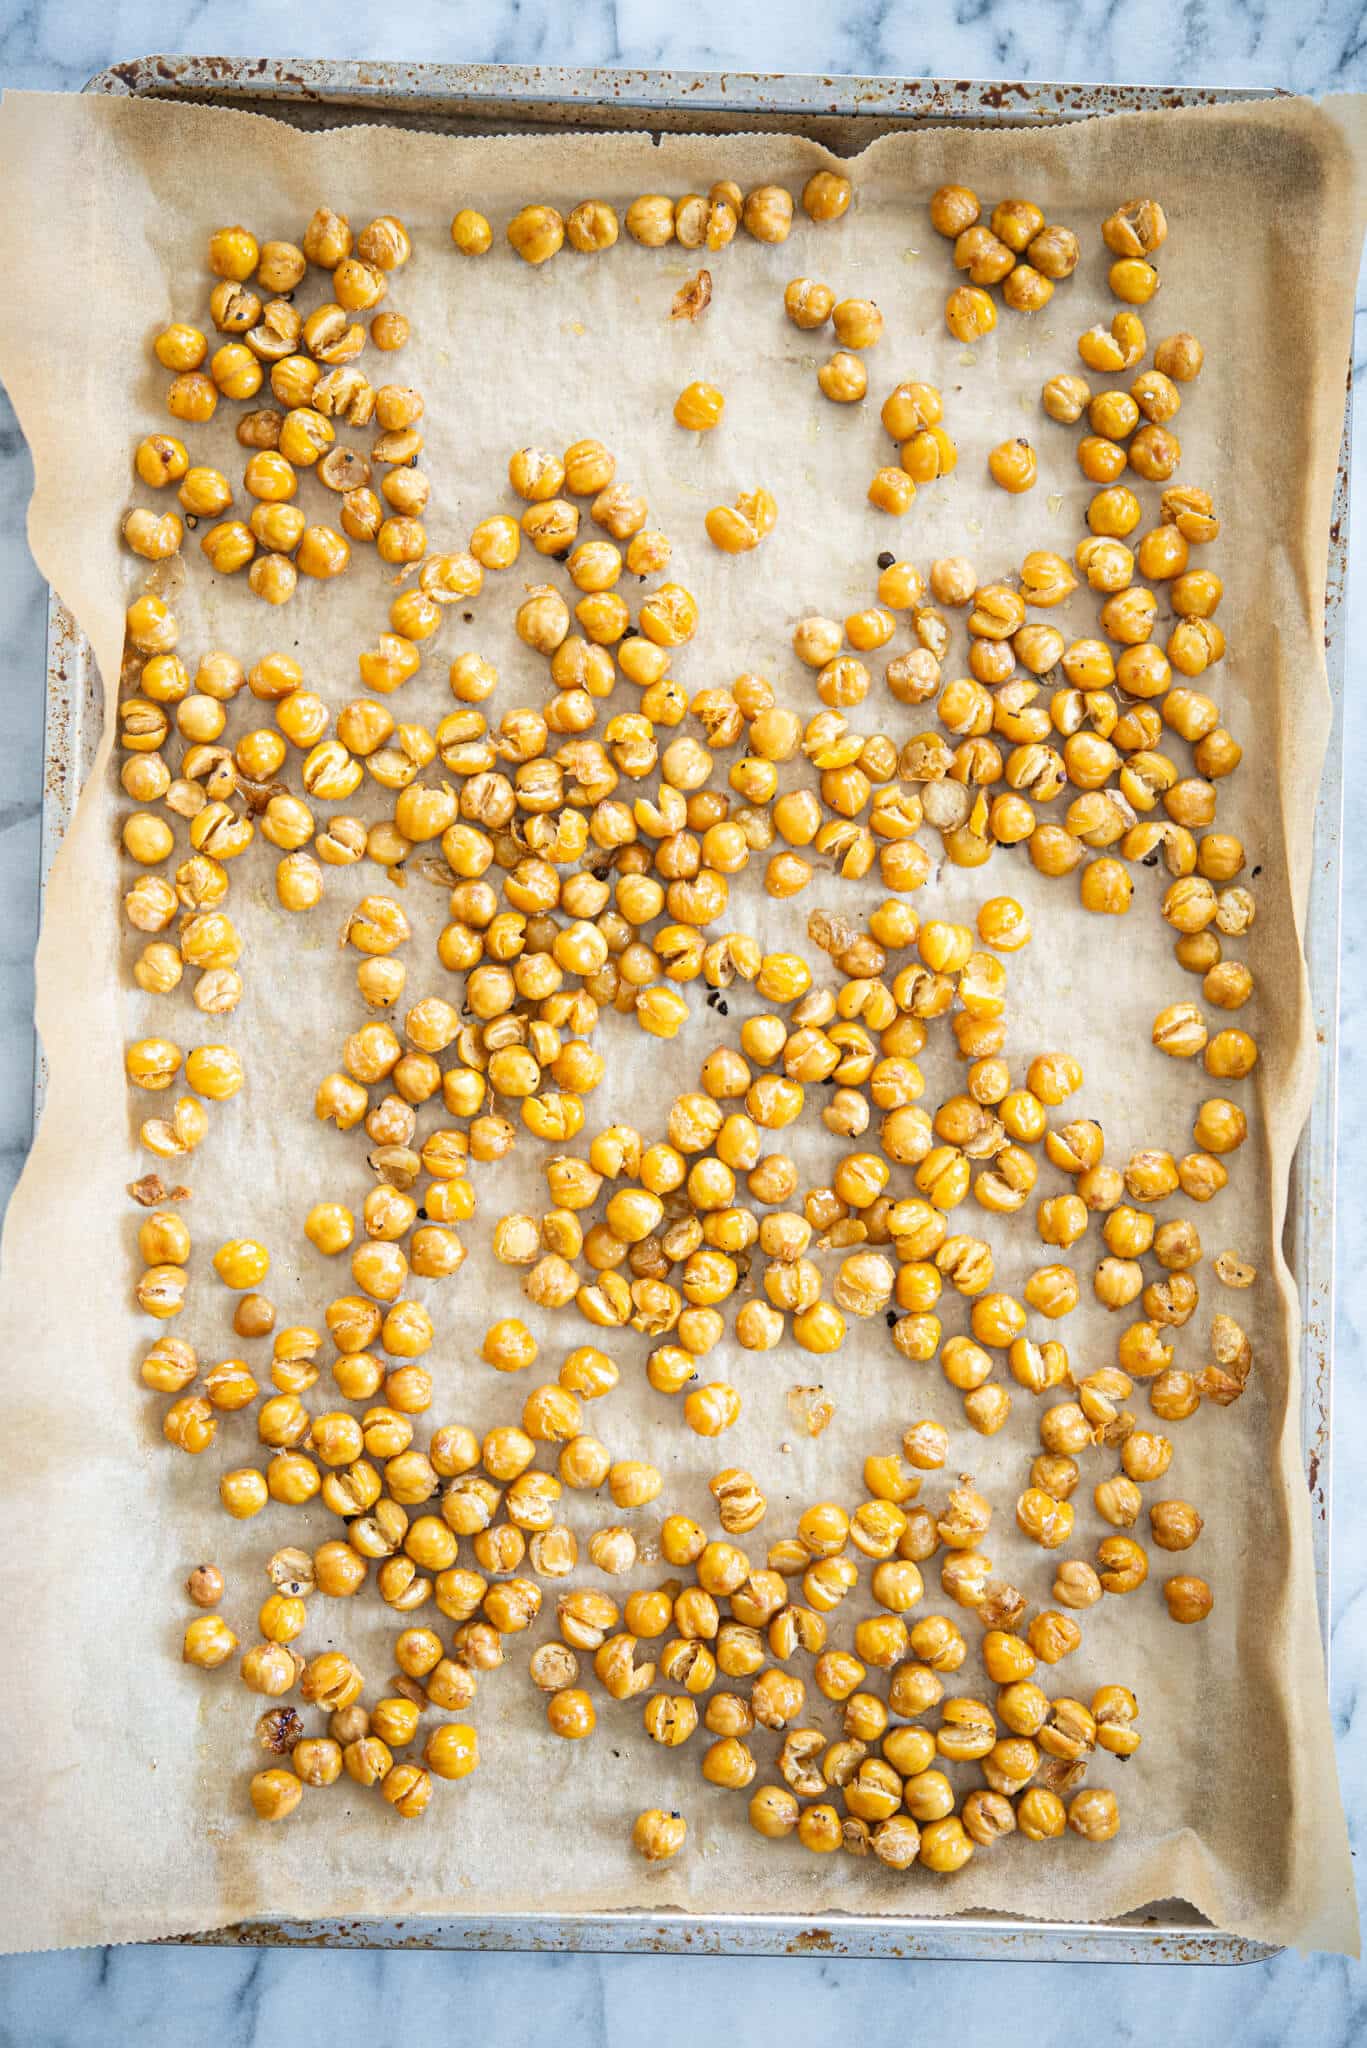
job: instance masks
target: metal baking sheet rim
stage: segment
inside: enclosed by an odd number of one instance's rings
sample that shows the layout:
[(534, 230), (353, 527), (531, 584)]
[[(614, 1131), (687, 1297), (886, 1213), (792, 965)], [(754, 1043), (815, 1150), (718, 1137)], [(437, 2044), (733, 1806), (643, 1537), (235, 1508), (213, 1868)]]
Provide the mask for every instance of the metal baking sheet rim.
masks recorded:
[[(363, 109), (375, 119), (420, 102), (436, 116), (501, 125), (522, 119), (542, 126), (621, 125), (626, 112), (645, 126), (765, 125), (798, 129), (852, 122), (899, 126), (911, 121), (1059, 121), (1118, 111), (1271, 96), (1263, 92), (1000, 82), (424, 65), (150, 56), (120, 64), (88, 81), (87, 90), (116, 95), (265, 103), (281, 118), (298, 119), (306, 108)], [(1240, 1964), (1269, 1959), (1278, 1949), (1214, 1929), (1178, 1900), (1111, 1923), (1062, 1924), (991, 1916), (797, 1916), (606, 1913), (255, 1921), (176, 1939), (198, 1945), (319, 1946), (945, 1959)], [(1334, 720), (1317, 805), (1306, 944), (1321, 1069), (1311, 1115), (1293, 1164), (1286, 1231), (1287, 1257), (1299, 1281), (1302, 1312), (1302, 1438), (1310, 1495), (1320, 1631), (1328, 1655), (1329, 1545), (1336, 1101), (1342, 812), (1343, 627), (1348, 555), (1351, 377), (1330, 528), (1325, 631)], [(91, 765), (102, 721), (102, 690), (87, 641), (54, 592), (49, 607), (41, 852), (42, 889)], [(34, 1075), (34, 1122), (41, 1108), (45, 1073), (40, 1049)]]

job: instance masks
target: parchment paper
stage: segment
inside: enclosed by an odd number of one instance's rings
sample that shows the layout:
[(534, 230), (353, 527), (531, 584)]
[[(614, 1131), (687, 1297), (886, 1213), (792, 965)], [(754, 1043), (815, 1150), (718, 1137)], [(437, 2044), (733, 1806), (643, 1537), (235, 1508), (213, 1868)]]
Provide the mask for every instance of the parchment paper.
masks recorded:
[[(335, 1532), (327, 1514), (276, 1509), (242, 1527), (217, 1508), (217, 1472), (259, 1457), (251, 1417), (225, 1418), (215, 1452), (195, 1462), (168, 1449), (135, 1365), (156, 1331), (134, 1310), (136, 1121), (159, 1101), (125, 1094), (121, 1047), (148, 1029), (241, 1047), (250, 1081), (186, 1166), (195, 1249), (184, 1333), (207, 1360), (246, 1355), (266, 1382), (270, 1347), (236, 1340), (209, 1254), (228, 1235), (263, 1236), (281, 1320), (315, 1321), (350, 1276), (303, 1240), (302, 1215), (323, 1195), (362, 1202), (367, 1141), (314, 1125), (311, 1094), (361, 1012), (336, 933), (375, 870), (329, 870), (327, 902), (306, 921), (275, 909), (268, 847), (235, 864), (230, 909), (246, 939), (244, 1003), (225, 1021), (132, 990), (118, 912), (120, 790), (104, 751), (52, 877), (39, 960), (39, 1025), (52, 1076), (40, 1135), (7, 1219), (4, 1248), (4, 1701), (17, 1746), (0, 1798), (8, 1863), (0, 1938), (10, 1948), (140, 1939), (273, 1914), (310, 1917), (581, 1909), (939, 1913), (970, 1907), (1086, 1921), (1181, 1895), (1226, 1929), (1315, 1948), (1355, 1949), (1356, 1917), (1314, 1610), (1293, 1286), (1279, 1254), (1289, 1162), (1312, 1092), (1316, 1056), (1299, 945), (1315, 788), (1330, 717), (1321, 646), (1325, 550), (1362, 215), (1354, 161), (1362, 103), (1275, 104), (1112, 118), (1044, 131), (931, 130), (877, 143), (852, 165), (857, 205), (841, 228), (799, 224), (779, 249), (744, 240), (712, 259), (713, 308), (696, 328), (665, 317), (694, 256), (634, 246), (527, 270), (501, 241), (515, 206), (778, 179), (796, 190), (824, 152), (789, 137), (452, 139), (369, 128), (306, 135), (252, 116), (128, 102), (5, 95), (0, 366), (36, 458), (31, 544), (113, 680), (139, 569), (115, 542), (136, 436), (166, 422), (149, 339), (171, 317), (206, 320), (205, 237), (225, 220), (296, 239), (315, 206), (404, 216), (416, 247), (389, 300), (413, 319), (411, 349), (379, 366), (425, 391), (432, 544), (461, 546), (478, 516), (506, 507), (509, 452), (599, 434), (646, 493), (704, 621), (674, 669), (691, 691), (756, 668), (807, 713), (817, 702), (788, 645), (796, 618), (873, 602), (877, 554), (970, 553), (984, 578), (1013, 572), (1031, 545), (1073, 549), (1087, 500), (1069, 432), (1041, 415), (1038, 385), (1075, 362), (1075, 335), (1109, 310), (1099, 218), (1135, 192), (1159, 197), (1172, 222), (1149, 336), (1196, 328), (1209, 365), (1178, 415), (1183, 479), (1215, 492), (1229, 656), (1210, 684), (1246, 754), (1219, 807), (1255, 862), (1258, 1072), (1238, 1093), (1261, 1111), (1224, 1195), (1197, 1215), (1208, 1257), (1229, 1244), (1260, 1267), (1256, 1289), (1231, 1297), (1203, 1265), (1201, 1309), (1177, 1339), (1178, 1361), (1200, 1371), (1212, 1312), (1228, 1309), (1250, 1328), (1257, 1360), (1246, 1398), (1174, 1428), (1175, 1466), (1159, 1491), (1196, 1500), (1207, 1526), (1189, 1566), (1216, 1588), (1211, 1621), (1179, 1632), (1162, 1609), (1162, 1552), (1143, 1591), (1086, 1615), (1083, 1650), (1045, 1679), (1056, 1694), (1123, 1680), (1139, 1694), (1145, 1746), (1127, 1767), (1099, 1757), (1088, 1778), (1118, 1790), (1124, 1833), (1111, 1847), (1007, 1841), (951, 1880), (762, 1843), (745, 1825), (743, 1800), (698, 1778), (702, 1738), (669, 1755), (646, 1741), (636, 1706), (603, 1707), (593, 1745), (552, 1739), (518, 1645), (475, 1702), (485, 1763), (411, 1826), (345, 1781), (275, 1829), (249, 1815), (257, 1701), (228, 1668), (198, 1675), (177, 1662), (187, 1568), (216, 1557), (231, 1579), (224, 1612), (249, 1643), (270, 1549)], [(814, 1444), (793, 1430), (784, 1392), (818, 1376), (802, 1352), (714, 1355), (746, 1399), (739, 1426), (705, 1445), (643, 1381), (644, 1338), (613, 1339), (623, 1384), (588, 1420), (616, 1452), (655, 1459), (671, 1505), (706, 1510), (705, 1478), (722, 1463), (749, 1465), (771, 1499), (755, 1556), (814, 1498), (859, 1499), (861, 1459), (924, 1414), (950, 1426), (951, 1467), (922, 1498), (971, 1470), (998, 1507), (987, 1551), (1041, 1605), (1054, 1561), (1016, 1536), (1010, 1512), (1035, 1443), (1037, 1405), (1022, 1391), (1000, 1437), (974, 1437), (938, 1367), (906, 1365), (875, 1321), (824, 1366), (837, 1420)], [(1149, 1049), (1153, 1013), (1199, 992), (1175, 964), (1156, 905), (1166, 877), (1138, 871), (1135, 909), (1119, 926), (1083, 915), (1071, 883), (1044, 883), (1019, 851), (974, 874), (947, 868), (916, 900), (921, 913), (970, 918), (983, 895), (1010, 890), (1030, 907), (1036, 941), (1010, 961), (1012, 1066), (1057, 1046), (1082, 1056), (1087, 1084), (1070, 1107), (1102, 1121), (1111, 1160), (1144, 1141), (1183, 1153), (1206, 1076)], [(994, 199), (1025, 192), (1082, 237), (1083, 268), (1033, 321), (1006, 312), (988, 344), (965, 352), (942, 329), (951, 257), (925, 218), (928, 193), (951, 177)], [(290, 650), (333, 705), (357, 693), (356, 651), (384, 627), (390, 589), (372, 555), (278, 614), (206, 572), (191, 535), (181, 649)], [(541, 1208), (540, 1147), (524, 1138), (507, 1170), (484, 1172), (460, 1278), (416, 1287), (437, 1316), (435, 1420), (511, 1418), (525, 1393), (478, 1362), (482, 1328), (521, 1306), (516, 1273), (490, 1265), (487, 1232), (506, 1208)], [(444, 663), (473, 646), (503, 670), (492, 712), (543, 698), (545, 670), (511, 636), (512, 605), (543, 566), (526, 555), (445, 632), (394, 709), (433, 726), (448, 707)], [(864, 504), (866, 480), (887, 449), (876, 406), (907, 375), (940, 384), (960, 464), (897, 524)], [(888, 319), (863, 408), (830, 407), (813, 383), (823, 345), (782, 318), (782, 283), (803, 273), (878, 299)], [(720, 1028), (694, 988), (691, 1027), (668, 1051), (611, 1016), (599, 1027), (610, 1076), (589, 1105), (588, 1133), (621, 1115), (652, 1131)], [(304, 1649), (346, 1644), (380, 1695), (399, 1619), (369, 1599), (312, 1605)], [(823, 875), (786, 907), (737, 886), (728, 923), (797, 944), (811, 908), (866, 909), (879, 893)], [(779, 527), (757, 557), (723, 560), (702, 537), (704, 510), (762, 483), (779, 499)], [(1085, 1305), (1060, 1329), (1078, 1369), (1110, 1360), (1118, 1327), (1089, 1298), (1097, 1228), (1073, 1251)], [(679, 1805), (692, 1823), (687, 1854), (651, 1872), (628, 1849), (631, 1818), (647, 1804)], [(411, 878), (410, 996), (451, 989), (431, 950), (443, 893)], [(986, 450), (1016, 432), (1039, 446), (1040, 486), (1013, 500), (985, 483)], [(698, 441), (671, 423), (672, 398), (694, 376), (726, 389), (723, 429)], [(1004, 1286), (1047, 1258), (1027, 1215), (992, 1235)], [(488, 211), (499, 240), (481, 263), (454, 254), (446, 224), (462, 202)], [(903, 738), (936, 721), (891, 702), (880, 681), (851, 722)], [(571, 1311), (539, 1320), (541, 1379), (589, 1332)], [(191, 454), (241, 474), (227, 406)], [(931, 1108), (960, 1074), (943, 1027), (926, 1052)], [(1106, 1534), (1089, 1503), (1104, 1457), (1086, 1462), (1072, 1555)], [(812, 1115), (791, 1146), (817, 1178), (830, 1149)], [(1087, 593), (1055, 617), (1069, 634), (1096, 630)], [(606, 1499), (568, 1502), (580, 1531), (615, 1515)], [(954, 1685), (990, 1698), (975, 1652)], [(228, 733), (269, 718), (244, 696)], [(958, 615), (946, 677), (965, 671)], [(631, 1516), (648, 1546), (659, 1511)], [(384, 810), (369, 788), (343, 809)], [(933, 1565), (924, 1609), (943, 1608)]]

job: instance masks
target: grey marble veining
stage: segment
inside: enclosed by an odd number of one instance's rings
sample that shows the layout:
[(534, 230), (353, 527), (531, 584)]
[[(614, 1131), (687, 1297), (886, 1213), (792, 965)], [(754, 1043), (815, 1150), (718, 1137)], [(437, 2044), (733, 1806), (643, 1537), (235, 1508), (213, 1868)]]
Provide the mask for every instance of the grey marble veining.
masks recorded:
[[(1205, 2044), (1237, 2036), (1242, 2048), (1356, 2048), (1367, 2040), (1367, 1970), (1339, 1959), (1284, 1957), (1253, 1970), (853, 1962), (183, 1950), (168, 1946), (0, 1960), (0, 2048), (173, 2048), (211, 2038), (221, 2048), (444, 2039), (455, 2025), (493, 2048), (551, 2039), (582, 2048), (625, 2048), (663, 2025), (671, 2048), (709, 2048), (721, 2028), (737, 2044), (779, 2038), (793, 2048), (844, 2038), (879, 2043), (905, 2037), (909, 2022), (950, 2030), (958, 2048), (986, 2048), (1027, 2028), (1032, 2048), (1083, 2042)], [(600, 64), (1278, 86), (1309, 92), (1367, 88), (1367, 7), (1348, 0), (1127, 0), (961, 0), (935, 9), (861, 0), (830, 9), (773, 0), (694, 0), (686, 9), (657, 0), (488, 0), (478, 9), (430, 0), (353, 0), (341, 14), (308, 19), (306, 46), (281, 31), (281, 9), (269, 0), (241, 0), (231, 11), (178, 0), (62, 0), (0, 4), (0, 85), (72, 90), (109, 63), (149, 51)], [(0, 393), (0, 641), (7, 665), (0, 706), (0, 1203), (8, 1196), (29, 1142), (45, 595), (23, 542), (30, 465), (8, 405)], [(1367, 1497), (1367, 1332), (1358, 1275), (1367, 1269), (1367, 1213), (1348, 1195), (1340, 1205), (1334, 1456), (1333, 1706), (1340, 1766), (1356, 1846), (1367, 1843), (1367, 1555), (1349, 1528), (1349, 1505)], [(1340, 1189), (1355, 1190), (1367, 1175), (1367, 936), (1352, 908), (1344, 921)], [(1344, 898), (1351, 907), (1367, 892), (1367, 719), (1356, 701), (1357, 648), (1367, 643), (1367, 550), (1350, 582)], [(1359, 407), (1353, 470), (1367, 492), (1367, 409)], [(1367, 376), (1367, 303), (1359, 312), (1358, 377)]]

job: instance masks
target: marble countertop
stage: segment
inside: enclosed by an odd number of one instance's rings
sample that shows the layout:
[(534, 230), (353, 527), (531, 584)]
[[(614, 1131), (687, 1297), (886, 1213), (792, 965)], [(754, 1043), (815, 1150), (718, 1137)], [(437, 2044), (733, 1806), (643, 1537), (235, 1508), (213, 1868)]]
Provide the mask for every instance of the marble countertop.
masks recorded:
[[(740, 2044), (777, 2035), (796, 2048), (842, 2036), (880, 2044), (904, 2033), (905, 2013), (952, 2005), (955, 2048), (999, 2040), (1004, 2000), (1029, 2017), (1032, 2048), (1084, 2039), (1205, 2044), (1236, 2033), (1246, 2048), (1296, 2039), (1307, 2048), (1348, 2048), (1367, 2039), (1367, 1968), (1336, 1958), (1287, 1956), (1246, 1969), (1133, 1966), (964, 1965), (798, 1959), (759, 1960), (195, 1950), (167, 1946), (0, 1959), (0, 2048), (81, 2048), (133, 2041), (161, 2048), (210, 2037), (223, 2048), (306, 2048), (346, 2037), (388, 2043), (446, 2033), (454, 2009), (494, 2048), (545, 2038), (596, 2048), (638, 2039), (644, 2021), (666, 2017), (670, 2048), (713, 2042), (720, 2024)], [(88, 0), (0, 0), (0, 85), (74, 90), (111, 62), (152, 51), (624, 65), (1275, 86), (1306, 92), (1367, 88), (1367, 11), (1358, 0), (1307, 0), (1299, 7), (1253, 0), (1157, 0), (1123, 9), (1106, 0), (965, 0), (936, 9), (854, 0), (833, 11), (782, 0), (696, 0), (683, 12), (651, 0), (492, 0), (476, 11), (447, 0), (351, 0), (343, 15), (309, 22), (304, 49), (283, 32), (274, 0), (241, 0), (230, 14), (177, 0), (127, 0), (99, 9)], [(7, 687), (0, 691), (0, 894), (9, 907), (0, 929), (0, 1204), (8, 1197), (30, 1141), (45, 592), (23, 542), (31, 466), (13, 416), (0, 392), (0, 638), (9, 650)], [(1367, 1495), (1367, 1332), (1355, 1277), (1367, 1267), (1367, 1214), (1346, 1203), (1340, 1211), (1334, 1450), (1333, 1708), (1341, 1774), (1356, 1848), (1367, 1840), (1367, 1557), (1343, 1506)], [(1340, 1187), (1367, 1177), (1367, 1116), (1356, 1088), (1367, 1058), (1367, 949), (1350, 918), (1344, 926)], [(1367, 889), (1367, 718), (1354, 687), (1354, 649), (1367, 644), (1367, 546), (1359, 545), (1349, 592), (1345, 900)], [(1367, 409), (1358, 407), (1353, 474), (1367, 481)], [(1367, 291), (1359, 286), (1358, 376), (1367, 368)]]

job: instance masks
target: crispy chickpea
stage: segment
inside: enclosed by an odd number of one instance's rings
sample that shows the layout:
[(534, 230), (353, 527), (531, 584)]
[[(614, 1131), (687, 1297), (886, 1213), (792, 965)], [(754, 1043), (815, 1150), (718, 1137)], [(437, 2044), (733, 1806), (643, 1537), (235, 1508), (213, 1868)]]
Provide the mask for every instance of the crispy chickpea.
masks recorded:
[(1189, 1625), (1205, 1620), (1213, 1609), (1213, 1595), (1208, 1583), (1201, 1578), (1186, 1574), (1179, 1574), (1165, 1581), (1163, 1590), (1170, 1617), (1178, 1623)]
[(696, 382), (687, 385), (676, 400), (673, 410), (674, 419), (681, 426), (693, 432), (708, 432), (720, 423), (725, 405), (724, 395), (718, 387), (709, 383)]
[(791, 195), (785, 188), (775, 185), (762, 185), (745, 194), (740, 215), (742, 225), (753, 238), (770, 243), (785, 241), (791, 229), (794, 209)]
[(813, 331), (823, 326), (830, 317), (835, 303), (833, 291), (824, 284), (808, 278), (796, 278), (785, 287), (784, 300), (785, 312), (794, 325), (804, 331)]
[(1074, 424), (1080, 419), (1091, 398), (1090, 388), (1082, 377), (1071, 373), (1059, 373), (1047, 380), (1041, 391), (1041, 403), (1044, 410), (1052, 419), (1064, 424)]
[(1116, 1594), (1127, 1593), (1143, 1583), (1148, 1574), (1148, 1560), (1141, 1546), (1128, 1536), (1105, 1537), (1098, 1546), (1099, 1582), (1104, 1591)]
[(1154, 297), (1159, 288), (1160, 281), (1157, 269), (1140, 257), (1120, 257), (1112, 264), (1108, 273), (1108, 283), (1113, 294), (1128, 305), (1145, 305)]
[(882, 335), (884, 324), (883, 314), (872, 300), (853, 298), (837, 302), (832, 309), (832, 323), (836, 337), (843, 348), (859, 350), (875, 345)]
[(1002, 282), (1002, 299), (1012, 310), (1027, 313), (1041, 311), (1053, 297), (1054, 282), (1048, 273), (1037, 268), (1031, 262), (1018, 262)]
[(304, 1786), (299, 1776), (281, 1768), (271, 1768), (253, 1775), (249, 1789), (252, 1807), (258, 1818), (270, 1822), (286, 1818), (296, 1810), (302, 1798)]
[(1067, 1823), (1069, 1828), (1085, 1840), (1097, 1842), (1111, 1840), (1119, 1830), (1119, 1812), (1114, 1794), (1101, 1787), (1089, 1787), (1076, 1794), (1068, 1808)]
[(486, 254), (492, 245), (493, 231), (486, 217), (473, 208), (463, 207), (457, 211), (450, 225), (451, 240), (459, 252), (468, 257)]
[(842, 349), (832, 355), (817, 371), (817, 381), (822, 393), (833, 402), (847, 404), (862, 401), (867, 389), (867, 370), (860, 358)]
[(506, 232), (508, 243), (524, 261), (537, 267), (555, 256), (563, 245), (565, 231), (563, 219), (554, 207), (542, 204), (533, 204), (522, 208), (509, 223)]
[(1032, 488), (1037, 478), (1038, 466), (1033, 448), (1020, 436), (1000, 444), (991, 451), (988, 458), (989, 472), (994, 482), (1010, 494), (1020, 494)]
[(951, 336), (962, 343), (969, 344), (980, 340), (994, 329), (997, 323), (996, 307), (988, 293), (977, 286), (960, 286), (948, 296), (945, 308), (945, 324)]
[(1159, 340), (1154, 349), (1154, 364), (1158, 372), (1180, 383), (1190, 381), (1199, 376), (1204, 360), (1204, 350), (1198, 338), (1190, 332), (1183, 331)]
[(750, 1826), (767, 1839), (781, 1839), (792, 1833), (798, 1826), (801, 1810), (794, 1794), (785, 1787), (771, 1784), (758, 1787), (749, 1801), (748, 1814)]
[(1174, 1499), (1154, 1502), (1149, 1511), (1151, 1533), (1156, 1544), (1166, 1551), (1180, 1551), (1190, 1548), (1200, 1536), (1204, 1520), (1194, 1506), (1186, 1501)]
[(922, 1829), (919, 1860), (922, 1867), (941, 1873), (951, 1873), (964, 1867), (974, 1854), (974, 1845), (959, 1818), (952, 1814), (932, 1821)]
[(676, 1855), (684, 1845), (687, 1832), (687, 1821), (676, 1811), (669, 1812), (656, 1808), (642, 1812), (633, 1824), (631, 1838), (633, 1848), (648, 1862), (666, 1861)]
[(1227, 1028), (1216, 1033), (1205, 1047), (1204, 1062), (1207, 1073), (1217, 1079), (1243, 1079), (1251, 1072), (1258, 1059), (1258, 1048), (1252, 1037), (1241, 1029)]
[(674, 204), (666, 195), (648, 194), (635, 199), (626, 210), (625, 223), (629, 236), (646, 247), (660, 247), (675, 239), (676, 231)]
[(829, 170), (822, 170), (814, 173), (805, 183), (802, 194), (803, 209), (813, 221), (824, 224), (842, 218), (849, 208), (852, 197), (851, 181), (844, 174)]
[(182, 1661), (204, 1670), (215, 1669), (226, 1661), (238, 1647), (238, 1638), (220, 1616), (205, 1614), (190, 1621), (183, 1634)]
[(571, 247), (578, 253), (598, 253), (615, 245), (619, 234), (619, 223), (616, 210), (604, 200), (586, 200), (577, 204), (566, 218), (565, 231)]
[(976, 224), (982, 214), (978, 197), (967, 186), (948, 184), (939, 188), (932, 196), (929, 207), (931, 223), (937, 232), (949, 239), (954, 240), (966, 229)]

